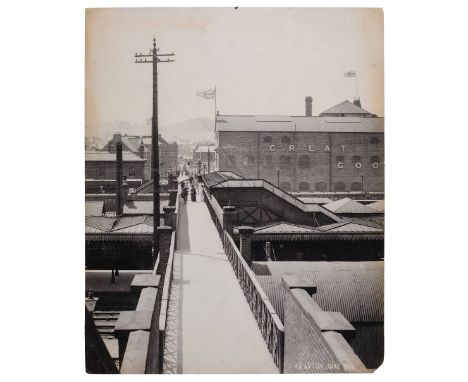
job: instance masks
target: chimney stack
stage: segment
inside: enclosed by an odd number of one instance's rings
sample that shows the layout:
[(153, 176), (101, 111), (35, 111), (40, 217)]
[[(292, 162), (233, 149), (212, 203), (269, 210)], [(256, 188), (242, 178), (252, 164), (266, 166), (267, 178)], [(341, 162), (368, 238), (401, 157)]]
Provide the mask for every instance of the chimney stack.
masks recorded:
[(305, 116), (310, 117), (312, 116), (312, 103), (313, 99), (311, 96), (307, 96), (306, 98), (305, 96)]
[(144, 159), (144, 151), (145, 149), (144, 144), (142, 139), (141, 138), (139, 148), (138, 152), (139, 150), (139, 155), (141, 159)]
[(355, 97), (353, 103), (355, 105), (361, 108), (361, 106), (360, 97)]
[(123, 170), (122, 147), (122, 142), (119, 140), (116, 145), (116, 204), (117, 202), (116, 211), (116, 216), (121, 216), (123, 213), (123, 199), (122, 190)]

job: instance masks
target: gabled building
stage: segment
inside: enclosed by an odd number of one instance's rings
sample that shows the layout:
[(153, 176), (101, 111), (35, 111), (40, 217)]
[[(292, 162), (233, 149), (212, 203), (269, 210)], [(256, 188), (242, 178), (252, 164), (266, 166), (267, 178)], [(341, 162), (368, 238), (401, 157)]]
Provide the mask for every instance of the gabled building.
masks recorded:
[[(100, 151), (115, 152), (116, 143), (120, 140), (122, 143), (123, 152), (131, 152), (136, 155), (145, 160), (144, 175), (144, 180), (148, 180), (151, 179), (151, 158), (152, 136), (129, 136), (116, 133), (110, 141)], [(159, 134), (158, 137), (159, 149), (160, 171), (161, 176), (165, 176), (177, 167), (178, 147), (177, 142), (169, 143)]]

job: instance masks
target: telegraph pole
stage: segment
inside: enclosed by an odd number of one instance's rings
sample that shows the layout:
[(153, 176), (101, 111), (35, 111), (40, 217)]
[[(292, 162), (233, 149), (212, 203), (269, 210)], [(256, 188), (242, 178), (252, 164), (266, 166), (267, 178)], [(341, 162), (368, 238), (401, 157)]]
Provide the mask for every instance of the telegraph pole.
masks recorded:
[[(157, 75), (157, 71), (158, 63), (175, 62), (167, 57), (165, 60), (160, 60), (159, 57), (166, 56), (175, 56), (174, 52), (166, 54), (160, 54), (154, 37), (153, 42), (153, 47), (147, 55), (140, 53), (135, 53), (135, 63), (153, 63), (153, 96), (152, 133), (151, 171), (153, 182), (153, 255), (155, 260), (159, 254), (159, 241), (157, 227), (160, 226), (160, 181), (159, 158), (158, 133), (158, 98)], [(147, 59), (148, 56), (152, 59)]]

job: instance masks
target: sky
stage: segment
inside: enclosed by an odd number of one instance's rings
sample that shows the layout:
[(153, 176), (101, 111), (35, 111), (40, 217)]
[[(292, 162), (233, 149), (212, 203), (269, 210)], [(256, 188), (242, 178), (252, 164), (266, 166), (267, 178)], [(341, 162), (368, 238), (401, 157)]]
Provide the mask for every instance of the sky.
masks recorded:
[(215, 108), (213, 101), (197, 97), (196, 92), (217, 87), (217, 108), (221, 114), (305, 115), (305, 96), (313, 96), (313, 116), (347, 99), (352, 101), (355, 94), (355, 79), (343, 76), (346, 71), (357, 71), (358, 91), (364, 109), (384, 117), (383, 14), (381, 9), (311, 8), (181, 8), (105, 8), (86, 10), (86, 127), (99, 128), (100, 124), (112, 121), (127, 121), (131, 123), (145, 123), (152, 114), (152, 64), (135, 64), (135, 52), (148, 54), (154, 36), (162, 53), (175, 51), (175, 62), (158, 65), (159, 123), (164, 126), (195, 118), (214, 118)]

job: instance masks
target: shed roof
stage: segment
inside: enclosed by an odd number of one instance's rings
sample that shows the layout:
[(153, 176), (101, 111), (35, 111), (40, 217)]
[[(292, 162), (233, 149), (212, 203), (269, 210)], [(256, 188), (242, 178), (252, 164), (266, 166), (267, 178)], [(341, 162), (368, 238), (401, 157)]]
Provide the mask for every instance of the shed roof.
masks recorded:
[(382, 323), (384, 318), (384, 261), (354, 262), (317, 262), (295, 261), (278, 261), (276, 262), (253, 262), (252, 268), (257, 278), (282, 321), (284, 320), (283, 309), (283, 304), (286, 292), (281, 281), (282, 276), (288, 274), (308, 278), (317, 285), (317, 293), (312, 297), (324, 311), (339, 311), (352, 323), (359, 322), (371, 322)]
[(85, 218), (85, 234), (108, 233), (115, 233), (148, 234), (153, 232), (152, 217), (144, 215), (142, 216), (125, 216), (121, 217), (89, 216)]
[(369, 207), (349, 198), (345, 198), (323, 205), (323, 207), (332, 212), (340, 214), (340, 213), (355, 214), (366, 214), (377, 213), (376, 210)]
[(151, 201), (127, 201), (124, 206), (123, 213), (125, 215), (140, 215), (144, 214), (151, 215), (153, 214), (153, 202)]

